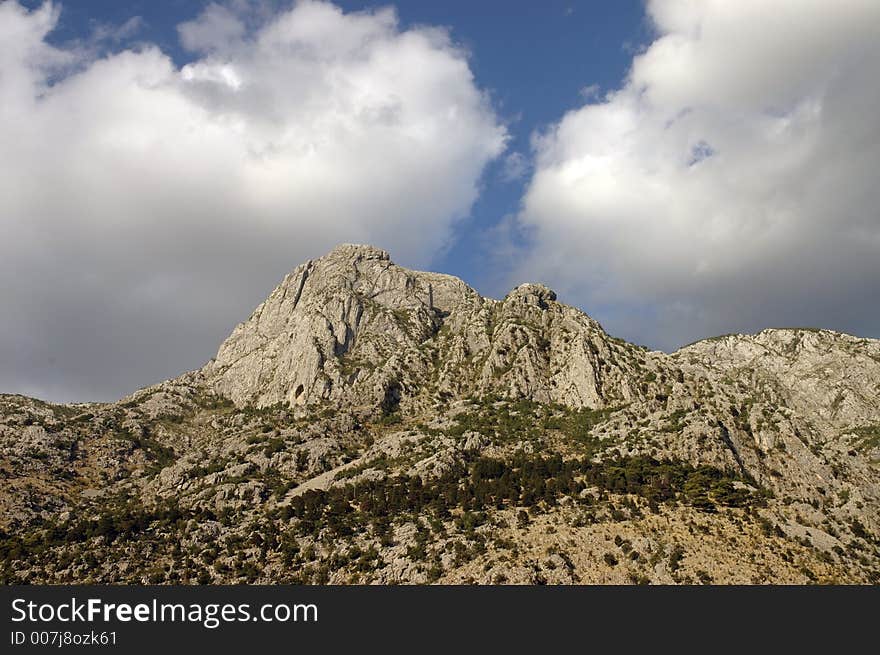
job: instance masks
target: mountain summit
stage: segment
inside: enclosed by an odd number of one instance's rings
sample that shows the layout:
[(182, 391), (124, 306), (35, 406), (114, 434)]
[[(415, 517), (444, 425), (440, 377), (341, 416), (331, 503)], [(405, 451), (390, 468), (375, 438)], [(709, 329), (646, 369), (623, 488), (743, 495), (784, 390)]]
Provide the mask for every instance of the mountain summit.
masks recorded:
[(241, 406), (263, 407), (281, 402), (294, 405), (328, 401), (370, 406), (394, 399), (416, 407), (443, 398), (496, 393), (509, 397), (595, 408), (628, 401), (638, 396), (638, 386), (634, 384), (635, 351), (609, 338), (596, 322), (577, 310), (556, 302), (556, 294), (542, 285), (523, 284), (501, 301), (484, 298), (455, 276), (413, 271), (394, 265), (387, 252), (368, 246), (345, 244), (323, 257), (298, 266), (221, 346), (216, 358), (202, 370), (212, 387)]
[(611, 337), (592, 319), (541, 284), (522, 284), (500, 301), (483, 297), (455, 276), (402, 269), (377, 247), (347, 244), (295, 268), (230, 336), (206, 366), (109, 404), (54, 405), (21, 396), (0, 396), (0, 574), (5, 582), (280, 582), (687, 583), (880, 582), (880, 342), (822, 330), (782, 329), (708, 339), (666, 355)]

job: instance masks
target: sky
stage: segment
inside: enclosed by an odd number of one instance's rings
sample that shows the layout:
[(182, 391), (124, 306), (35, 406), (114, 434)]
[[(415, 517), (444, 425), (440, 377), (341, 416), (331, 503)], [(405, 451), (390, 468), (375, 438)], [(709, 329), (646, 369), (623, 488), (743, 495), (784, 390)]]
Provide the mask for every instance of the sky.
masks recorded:
[(666, 352), (715, 334), (807, 325), (880, 338), (880, 111), (880, 4), (873, 0), (651, 0), (647, 2), (362, 2), (39, 0), (0, 0), (0, 393), (21, 393), (55, 401), (111, 400), (204, 364), (237, 323), (244, 320), (289, 270), (343, 242), (364, 242), (386, 248), (399, 265), (456, 274), (485, 295), (498, 298), (524, 281), (544, 282), (616, 335)]

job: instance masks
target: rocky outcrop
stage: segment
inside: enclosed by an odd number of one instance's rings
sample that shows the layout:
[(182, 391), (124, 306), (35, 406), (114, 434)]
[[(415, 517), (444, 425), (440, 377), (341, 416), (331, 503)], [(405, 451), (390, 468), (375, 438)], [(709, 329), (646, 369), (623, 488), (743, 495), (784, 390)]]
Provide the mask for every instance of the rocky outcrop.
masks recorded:
[[(406, 369), (406, 377), (418, 376), (426, 370), (425, 356), (418, 347), (439, 328), (441, 312), (455, 309), (470, 290), (460, 283), (461, 293), (451, 292), (451, 277), (426, 275), (421, 276), (394, 265), (385, 251), (366, 246), (342, 245), (321, 259), (310, 261), (295, 269), (222, 345), (215, 360), (205, 367), (204, 374), (217, 391), (240, 405), (266, 406), (281, 403), (296, 405), (346, 398), (365, 404), (380, 402), (402, 384), (397, 376)], [(349, 398), (351, 389), (356, 390), (355, 398)]]
[(296, 406), (328, 401), (392, 407), (401, 402), (426, 404), (443, 398), (491, 393), (574, 406), (597, 407), (630, 401), (639, 394), (633, 379), (637, 361), (646, 359), (636, 348), (609, 338), (598, 324), (580, 311), (557, 302), (555, 293), (543, 285), (522, 284), (501, 301), (483, 298), (459, 279), (442, 274), (411, 271), (393, 264), (385, 251), (368, 246), (343, 245), (321, 258), (297, 267), (220, 347), (217, 357), (202, 370), (213, 389), (242, 406), (264, 407), (280, 403)]
[(683, 365), (701, 372), (716, 385), (722, 378), (735, 379), (742, 385), (754, 390), (766, 389), (777, 394), (778, 402), (825, 425), (841, 428), (880, 421), (880, 341), (856, 337), (826, 330), (804, 329), (766, 329), (754, 335), (727, 335), (698, 342), (678, 351), (673, 357)]

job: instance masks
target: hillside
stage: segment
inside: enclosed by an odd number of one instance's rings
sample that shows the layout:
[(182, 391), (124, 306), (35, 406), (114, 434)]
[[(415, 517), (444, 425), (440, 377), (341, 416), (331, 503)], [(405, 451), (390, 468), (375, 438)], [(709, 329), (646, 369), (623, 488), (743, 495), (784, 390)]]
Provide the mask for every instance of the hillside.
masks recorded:
[(611, 336), (580, 310), (560, 303), (551, 289), (531, 283), (517, 287), (501, 300), (486, 299), (455, 277), (399, 268), (382, 249), (346, 244), (293, 270), (202, 368), (110, 404), (55, 405), (20, 396), (0, 395), (0, 576), (5, 583), (276, 583), (880, 583), (880, 342), (827, 331), (788, 328), (707, 339), (670, 354), (646, 350)]

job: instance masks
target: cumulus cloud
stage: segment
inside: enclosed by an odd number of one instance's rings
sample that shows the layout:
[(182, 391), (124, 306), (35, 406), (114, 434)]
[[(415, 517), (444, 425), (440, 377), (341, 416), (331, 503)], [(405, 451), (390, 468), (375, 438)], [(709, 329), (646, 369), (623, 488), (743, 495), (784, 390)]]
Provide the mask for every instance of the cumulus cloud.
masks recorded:
[(347, 14), (327, 2), (301, 2), (281, 13), (248, 15), (249, 2), (208, 6), (198, 18), (179, 27), (183, 44), (196, 58), (179, 69), (163, 51), (149, 44), (99, 57), (46, 42), (59, 18), (59, 8), (48, 3), (31, 12), (10, 0), (0, 4), (0, 225), (4, 234), (0, 242), (0, 389), (59, 399), (109, 399), (204, 363), (225, 334), (295, 265), (343, 241), (369, 241), (392, 250), (402, 263), (426, 265), (449, 238), (451, 226), (470, 211), (483, 167), (503, 151), (507, 135), (472, 76), (465, 54), (439, 28), (400, 29), (393, 9)]
[(875, 182), (880, 165), (880, 90), (876, 80), (880, 51), (880, 4), (867, 0), (802, 0), (715, 2), (656, 0), (647, 5), (657, 38), (634, 59), (625, 85), (566, 114), (556, 125), (533, 139), (535, 167), (518, 221), (533, 243), (515, 277), (544, 279), (621, 335), (667, 349), (710, 334), (785, 325), (815, 325), (880, 336), (880, 186)]

